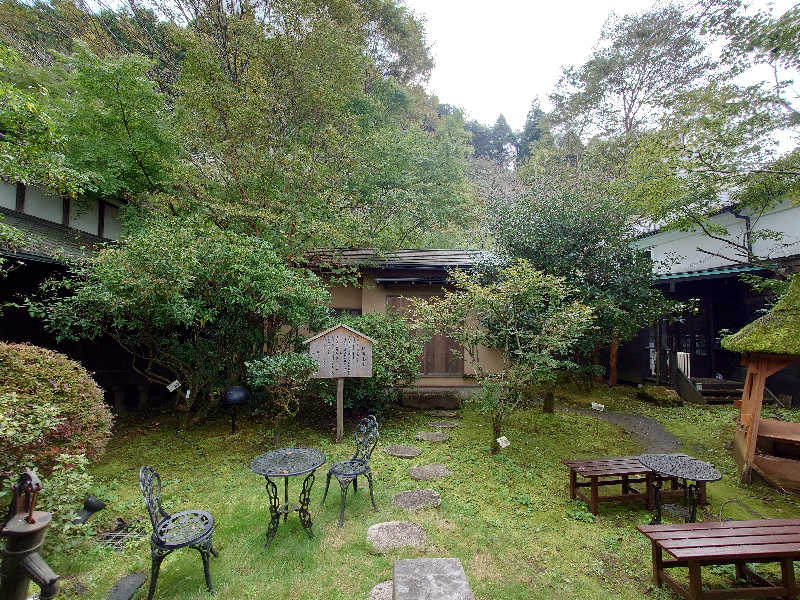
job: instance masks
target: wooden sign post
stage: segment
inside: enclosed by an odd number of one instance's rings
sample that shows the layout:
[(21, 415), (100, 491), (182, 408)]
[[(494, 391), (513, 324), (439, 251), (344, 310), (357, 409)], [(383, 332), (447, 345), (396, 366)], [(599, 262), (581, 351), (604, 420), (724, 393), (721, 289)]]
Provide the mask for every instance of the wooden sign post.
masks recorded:
[(308, 345), (311, 358), (318, 362), (318, 370), (314, 377), (319, 378), (337, 378), (336, 422), (336, 441), (340, 442), (343, 438), (343, 401), (344, 379), (350, 377), (372, 377), (372, 348), (375, 340), (343, 324), (338, 324), (304, 341)]

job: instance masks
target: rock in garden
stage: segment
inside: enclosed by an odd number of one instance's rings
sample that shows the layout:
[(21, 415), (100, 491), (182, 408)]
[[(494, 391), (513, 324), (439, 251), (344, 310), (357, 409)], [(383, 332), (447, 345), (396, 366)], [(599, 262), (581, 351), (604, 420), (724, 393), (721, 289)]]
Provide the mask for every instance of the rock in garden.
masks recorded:
[(422, 559), (404, 559), (394, 561), (393, 594), (394, 600), (474, 600), (474, 595), (466, 578), (464, 570), (460, 560), (455, 558), (424, 558)]
[(430, 507), (438, 507), (441, 503), (441, 497), (439, 493), (432, 489), (418, 489), (401, 492), (395, 495), (392, 500), (392, 506), (409, 510), (413, 510)]
[(410, 477), (415, 480), (431, 480), (452, 475), (452, 473), (446, 465), (442, 464), (431, 464), (427, 465), (409, 467)]
[(413, 458), (419, 456), (423, 449), (414, 446), (394, 445), (389, 445), (383, 449), (385, 453), (391, 456), (401, 458)]
[(144, 583), (148, 577), (143, 573), (133, 573), (124, 577), (115, 584), (109, 593), (108, 600), (129, 600)]
[(393, 583), (391, 579), (387, 581), (381, 582), (373, 587), (370, 593), (369, 600), (393, 600)]
[(429, 416), (441, 418), (455, 418), (459, 417), (459, 413), (454, 410), (432, 410), (427, 413)]
[(458, 422), (454, 421), (445, 420), (441, 421), (434, 421), (429, 424), (434, 427), (445, 428), (454, 428), (458, 426)]
[(419, 432), (417, 435), (417, 439), (419, 440), (431, 442), (443, 442), (449, 439), (449, 435), (444, 432)]
[(422, 527), (414, 523), (396, 521), (373, 524), (368, 529), (366, 537), (368, 543), (376, 552), (381, 553), (400, 548), (411, 547), (422, 550), (427, 542), (427, 537)]

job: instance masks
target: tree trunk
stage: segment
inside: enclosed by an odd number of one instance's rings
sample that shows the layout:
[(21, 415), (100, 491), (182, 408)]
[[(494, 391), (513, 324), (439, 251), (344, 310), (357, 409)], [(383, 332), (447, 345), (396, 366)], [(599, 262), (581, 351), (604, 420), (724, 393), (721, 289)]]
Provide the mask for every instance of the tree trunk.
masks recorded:
[(613, 386), (617, 385), (618, 377), (618, 361), (619, 339), (619, 334), (615, 329), (612, 333), (611, 343), (609, 350), (609, 378), (608, 382), (609, 386)]
[(554, 413), (554, 384), (547, 384), (544, 391), (543, 406), (543, 413)]
[(497, 415), (492, 415), (491, 419), (492, 427), (492, 436), (490, 454), (497, 454), (501, 448), (497, 442), (497, 438), (501, 437), (502, 433), (502, 417)]

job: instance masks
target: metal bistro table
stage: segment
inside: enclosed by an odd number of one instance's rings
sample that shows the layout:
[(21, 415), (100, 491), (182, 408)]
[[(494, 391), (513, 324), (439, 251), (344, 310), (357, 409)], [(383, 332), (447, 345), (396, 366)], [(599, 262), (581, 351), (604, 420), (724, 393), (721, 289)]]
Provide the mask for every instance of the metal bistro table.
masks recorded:
[[(313, 538), (312, 521), (308, 509), (310, 502), (310, 495), (314, 480), (314, 471), (326, 462), (326, 455), (318, 449), (308, 448), (283, 448), (267, 452), (258, 456), (251, 461), (250, 470), (266, 478), (266, 488), (270, 503), (269, 507), (271, 518), (267, 529), (265, 546), (269, 545), (275, 535), (282, 514), (286, 523), (289, 512), (297, 511), (301, 525), (310, 538)], [(288, 478), (308, 473), (303, 482), (299, 498), (299, 505), (288, 501)], [(271, 478), (284, 478), (284, 504), (279, 504), (277, 485)]]
[(639, 457), (639, 461), (655, 473), (655, 479), (653, 483), (654, 503), (655, 513), (651, 523), (653, 525), (661, 523), (662, 513), (662, 499), (661, 488), (664, 480), (675, 478), (681, 481), (684, 492), (684, 498), (688, 506), (688, 512), (686, 516), (686, 522), (695, 523), (698, 504), (705, 501), (705, 483), (721, 480), (722, 475), (714, 466), (708, 463), (683, 454), (644, 454)]

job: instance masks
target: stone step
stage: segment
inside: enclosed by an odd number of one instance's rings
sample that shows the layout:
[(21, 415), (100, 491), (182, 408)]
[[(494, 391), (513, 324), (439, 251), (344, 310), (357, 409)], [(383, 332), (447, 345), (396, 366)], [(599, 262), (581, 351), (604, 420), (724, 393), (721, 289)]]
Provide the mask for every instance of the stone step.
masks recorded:
[(418, 440), (432, 442), (443, 442), (449, 440), (449, 435), (444, 432), (419, 432), (416, 436)]
[(429, 464), (426, 465), (410, 467), (409, 472), (412, 479), (417, 480), (431, 480), (449, 476), (453, 474), (445, 464)]
[(147, 577), (144, 573), (133, 573), (124, 577), (115, 584), (109, 594), (108, 600), (129, 600), (145, 582)]
[(474, 600), (474, 595), (467, 580), (461, 561), (456, 558), (424, 558), (395, 560), (393, 568), (393, 600)]
[(418, 489), (401, 492), (394, 495), (392, 501), (392, 506), (409, 510), (414, 510), (431, 507), (438, 507), (441, 503), (441, 497), (439, 493), (432, 489)]
[(422, 449), (414, 446), (396, 445), (390, 445), (383, 448), (383, 450), (387, 455), (400, 458), (413, 458), (418, 456), (422, 453)]
[(433, 421), (428, 424), (433, 427), (444, 428), (456, 428), (460, 424), (456, 421), (446, 420), (441, 420), (439, 421)]
[(369, 600), (393, 600), (393, 584), (392, 580), (388, 580), (376, 584), (372, 589), (370, 593)]
[(427, 543), (427, 536), (423, 528), (415, 523), (398, 521), (392, 521), (375, 524), (368, 528), (366, 536), (367, 542), (375, 552), (382, 553), (401, 548), (411, 547), (421, 551)]
[(456, 418), (460, 417), (459, 411), (453, 410), (431, 410), (426, 413), (431, 417), (444, 418)]

